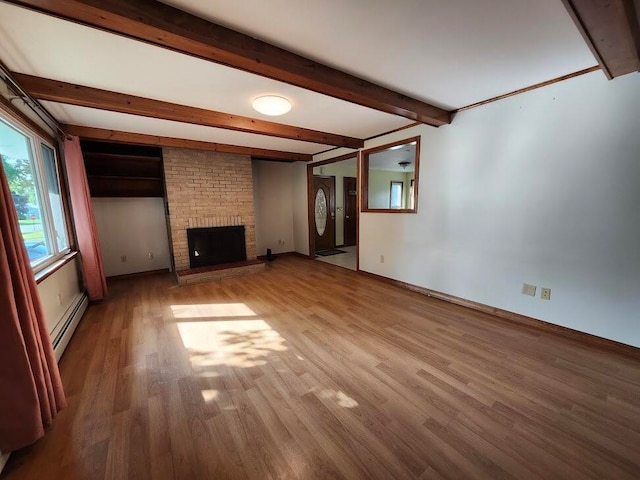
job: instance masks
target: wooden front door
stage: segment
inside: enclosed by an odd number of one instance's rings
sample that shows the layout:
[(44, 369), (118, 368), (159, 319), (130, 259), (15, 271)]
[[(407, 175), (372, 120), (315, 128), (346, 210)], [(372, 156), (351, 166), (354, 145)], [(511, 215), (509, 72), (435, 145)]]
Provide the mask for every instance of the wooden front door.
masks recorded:
[(344, 246), (351, 246), (356, 245), (357, 233), (358, 210), (357, 191), (357, 179), (354, 177), (344, 177), (344, 242)]
[(314, 195), (313, 199), (314, 203), (315, 246), (315, 250), (318, 251), (335, 248), (335, 177), (314, 176)]

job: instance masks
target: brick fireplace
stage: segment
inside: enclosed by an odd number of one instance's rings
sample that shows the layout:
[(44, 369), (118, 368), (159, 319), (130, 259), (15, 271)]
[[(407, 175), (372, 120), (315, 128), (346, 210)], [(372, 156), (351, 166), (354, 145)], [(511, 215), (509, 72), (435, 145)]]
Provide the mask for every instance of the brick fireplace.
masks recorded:
[(216, 227), (245, 225), (245, 245), (248, 260), (256, 260), (255, 219), (253, 189), (252, 168), (250, 156), (177, 148), (163, 148), (164, 169), (169, 215), (170, 238), (175, 271), (179, 272), (190, 268), (187, 234), (187, 229), (192, 228)]

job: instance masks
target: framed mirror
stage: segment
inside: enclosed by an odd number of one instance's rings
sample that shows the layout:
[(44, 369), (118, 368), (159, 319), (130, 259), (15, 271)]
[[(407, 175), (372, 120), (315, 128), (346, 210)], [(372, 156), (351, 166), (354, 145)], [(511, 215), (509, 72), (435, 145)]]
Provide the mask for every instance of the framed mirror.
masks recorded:
[(404, 140), (363, 151), (362, 208), (362, 212), (407, 213), (417, 213), (417, 207), (420, 148), (420, 136)]

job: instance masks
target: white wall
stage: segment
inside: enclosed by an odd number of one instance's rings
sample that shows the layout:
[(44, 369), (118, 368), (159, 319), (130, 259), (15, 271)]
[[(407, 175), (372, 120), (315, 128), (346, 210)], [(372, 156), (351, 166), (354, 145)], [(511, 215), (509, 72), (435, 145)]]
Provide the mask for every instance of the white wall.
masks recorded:
[(344, 177), (357, 177), (357, 170), (356, 159), (353, 158), (330, 164), (323, 165), (314, 168), (314, 175), (335, 176), (335, 241), (337, 246), (344, 245)]
[[(164, 202), (162, 198), (93, 198), (92, 202), (98, 230), (106, 277), (171, 268), (167, 228), (164, 207)], [(126, 262), (121, 261), (122, 256), (128, 257)], [(153, 253), (153, 258), (149, 259), (149, 253)]]
[(273, 254), (294, 251), (293, 220), (293, 211), (294, 207), (293, 198), (293, 176), (294, 172), (291, 163), (263, 161), (253, 160), (253, 169), (254, 197), (256, 217), (256, 242), (258, 255), (266, 255), (266, 250), (270, 248)]
[(297, 162), (292, 164), (293, 174), (293, 223), (294, 251), (304, 255), (309, 255), (308, 219), (308, 201), (307, 178), (307, 164), (302, 162)]
[(54, 340), (57, 337), (66, 317), (65, 313), (76, 301), (81, 292), (81, 288), (78, 270), (78, 265), (79, 260), (78, 256), (37, 285), (40, 298), (45, 314), (48, 330)]
[(413, 175), (405, 172), (400, 172), (370, 169), (368, 179), (369, 183), (368, 188), (368, 208), (386, 209), (390, 209), (390, 189), (392, 181), (403, 183), (403, 203), (402, 208), (409, 208), (408, 204), (410, 187), (410, 182)]
[[(365, 142), (367, 148), (422, 134), (418, 215), (362, 213), (360, 227), (360, 269), (639, 347), (640, 345), (640, 133), (640, 75), (629, 75), (609, 82), (599, 71), (457, 114), (452, 125), (437, 129), (422, 125)], [(553, 289), (550, 302), (520, 294), (522, 282)]]

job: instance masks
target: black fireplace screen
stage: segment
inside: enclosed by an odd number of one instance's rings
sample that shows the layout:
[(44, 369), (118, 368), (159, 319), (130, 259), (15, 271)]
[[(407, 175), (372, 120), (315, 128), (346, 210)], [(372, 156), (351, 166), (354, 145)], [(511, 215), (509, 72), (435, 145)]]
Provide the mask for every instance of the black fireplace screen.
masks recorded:
[(209, 266), (242, 261), (246, 261), (245, 232), (244, 226), (224, 226), (226, 227), (196, 228), (187, 229), (187, 233), (190, 263), (191, 268)]

